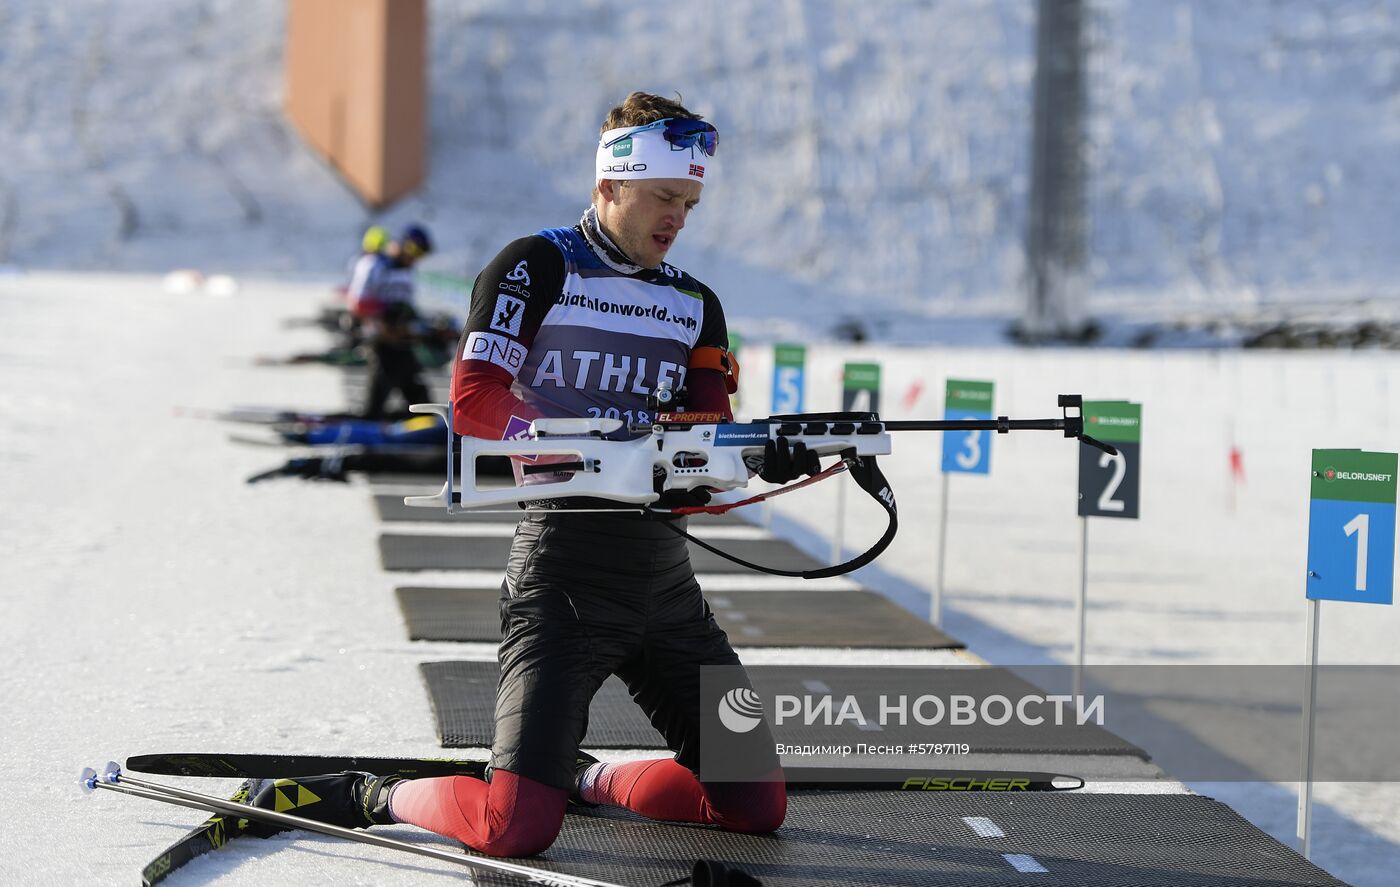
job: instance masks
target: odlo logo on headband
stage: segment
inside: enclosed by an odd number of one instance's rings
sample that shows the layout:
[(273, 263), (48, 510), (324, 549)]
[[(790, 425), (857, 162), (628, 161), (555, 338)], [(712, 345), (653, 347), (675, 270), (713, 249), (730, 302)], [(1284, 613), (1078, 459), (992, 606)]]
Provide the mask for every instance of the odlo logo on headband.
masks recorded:
[(633, 164), (624, 162), (624, 163), (610, 165), (604, 168), (604, 172), (618, 173), (623, 172), (637, 172), (644, 171), (649, 167), (644, 163), (639, 163)]

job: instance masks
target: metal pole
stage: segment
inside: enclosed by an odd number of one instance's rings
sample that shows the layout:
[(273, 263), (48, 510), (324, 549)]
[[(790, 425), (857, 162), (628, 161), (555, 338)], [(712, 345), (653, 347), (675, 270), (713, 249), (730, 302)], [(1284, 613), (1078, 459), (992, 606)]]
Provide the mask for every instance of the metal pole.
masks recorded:
[(1085, 31), (1086, 14), (1083, 0), (1042, 0), (1038, 3), (1030, 169), (1031, 175), (1026, 246), (1029, 296), (1023, 328), (1032, 341), (1061, 337), (1073, 333), (1079, 306), (1073, 304), (1082, 286), (1086, 252), (1085, 121), (1087, 94)]
[(1319, 642), (1320, 600), (1308, 600), (1306, 659), (1307, 676), (1304, 685), (1302, 736), (1302, 767), (1297, 816), (1297, 835), (1300, 851), (1304, 858), (1310, 859), (1310, 834), (1313, 774), (1313, 749), (1315, 733), (1315, 704), (1317, 685), (1317, 661)]
[(613, 882), (605, 882), (526, 866), (489, 857), (462, 854), (341, 827), (259, 807), (255, 807), (166, 785), (129, 777), (109, 763), (108, 769), (100, 776), (91, 770), (85, 771), (82, 780), (85, 791), (101, 789), (197, 809), (265, 822), (289, 828), (298, 828), (330, 836), (426, 857), (472, 869), (502, 873), (530, 883), (554, 885), (558, 887), (623, 887)]
[(941, 626), (942, 597), (944, 588), (949, 504), (949, 474), (945, 472), (942, 476), (942, 483), (940, 525), (936, 578), (930, 605), (930, 620), (932, 625)]
[(1077, 626), (1075, 644), (1075, 665), (1073, 671), (1073, 695), (1078, 697), (1082, 694), (1083, 686), (1082, 674), (1085, 661), (1086, 614), (1087, 592), (1087, 533), (1088, 521), (1086, 516), (1081, 518), (1081, 568), (1079, 593), (1076, 604), (1076, 612)]

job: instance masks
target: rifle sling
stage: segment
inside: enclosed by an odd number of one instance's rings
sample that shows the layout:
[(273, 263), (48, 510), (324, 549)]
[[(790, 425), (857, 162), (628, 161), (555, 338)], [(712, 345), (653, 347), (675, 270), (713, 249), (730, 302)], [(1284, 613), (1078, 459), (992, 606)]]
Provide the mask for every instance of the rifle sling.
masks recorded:
[(828, 578), (844, 575), (865, 566), (881, 554), (895, 538), (898, 527), (896, 502), (891, 488), (878, 466), (874, 456), (859, 456), (851, 449), (842, 452), (841, 457), (855, 482), (864, 490), (885, 510), (888, 516), (888, 525), (880, 539), (867, 551), (843, 563), (815, 570), (801, 571), (776, 569), (753, 563), (728, 553), (690, 534), (671, 523), (677, 515), (651, 511), (646, 512), (657, 519), (664, 521), (666, 526), (693, 543), (719, 556), (745, 567), (767, 574), (812, 579)]

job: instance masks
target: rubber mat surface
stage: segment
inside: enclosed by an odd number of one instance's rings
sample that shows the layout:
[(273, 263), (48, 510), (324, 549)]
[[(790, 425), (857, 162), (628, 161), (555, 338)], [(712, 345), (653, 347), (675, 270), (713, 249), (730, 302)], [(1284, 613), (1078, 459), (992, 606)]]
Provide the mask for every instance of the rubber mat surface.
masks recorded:
[[(568, 816), (558, 840), (543, 857), (521, 862), (563, 872), (627, 884), (657, 884), (686, 875), (695, 858), (726, 861), (760, 878), (765, 887), (809, 887), (813, 885), (998, 887), (1002, 885), (1085, 887), (1280, 887), (1287, 885), (1346, 886), (1216, 801), (1196, 795), (1021, 794), (877, 793), (829, 791), (791, 793), (785, 826), (771, 836), (730, 834), (709, 828), (649, 822), (623, 812), (592, 810)], [(482, 883), (504, 884), (508, 881), (482, 879)]]
[[(504, 569), (511, 541), (506, 537), (431, 536), (383, 534), (379, 539), (383, 568), (392, 571), (474, 569)], [(711, 543), (737, 556), (770, 567), (789, 570), (812, 570), (825, 566), (788, 543), (776, 540), (746, 540), (724, 539)], [(696, 573), (724, 573), (749, 572), (749, 568), (737, 565), (692, 544), (691, 562)]]
[[(773, 727), (774, 739), (782, 745), (805, 746), (928, 743), (967, 743), (975, 753), (1113, 754), (1148, 758), (1143, 750), (1094, 724), (1032, 725), (1020, 723), (926, 726), (911, 720), (905, 726), (892, 722), (876, 732), (850, 722), (806, 724), (799, 715)], [(1012, 673), (1001, 668), (921, 668), (761, 665), (747, 668), (754, 688), (765, 701), (781, 695), (800, 698), (821, 694), (855, 697), (874, 721), (881, 697), (966, 694), (980, 699), (997, 694), (1013, 699), (1039, 691)], [(420, 664), (436, 718), (439, 738), (444, 747), (490, 747), (494, 736), (494, 703), (499, 673), (498, 664), (487, 661), (441, 661)], [(664, 748), (662, 737), (647, 721), (620, 680), (609, 677), (593, 700), (584, 746), (595, 748)]]
[[(429, 693), (441, 745), (447, 748), (491, 747), (494, 735), (494, 708), (499, 672), (495, 662), (468, 662), (446, 661), (422, 663), (420, 669)], [(588, 730), (583, 745), (593, 748), (664, 748), (664, 741), (633, 702), (624, 684), (614, 677), (608, 679), (595, 696), (590, 710)]]
[[(798, 647), (847, 647), (941, 649), (959, 648), (965, 645), (922, 621), (881, 595), (866, 590), (814, 591), (790, 590), (749, 590), (706, 594), (718, 623), (735, 646)], [(395, 592), (412, 640), (495, 642), (501, 638), (497, 588), (400, 587)]]

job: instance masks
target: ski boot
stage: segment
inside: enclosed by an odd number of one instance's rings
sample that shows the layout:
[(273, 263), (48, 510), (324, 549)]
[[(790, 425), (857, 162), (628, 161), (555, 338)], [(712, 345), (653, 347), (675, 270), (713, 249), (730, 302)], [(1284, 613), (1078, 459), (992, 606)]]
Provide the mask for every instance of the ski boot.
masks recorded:
[(580, 784), (586, 770), (593, 765), (599, 763), (597, 758), (580, 750), (576, 752), (574, 786), (570, 792), (568, 802), (570, 806), (582, 808), (593, 808), (599, 805), (583, 800)]
[[(254, 806), (294, 815), (345, 828), (367, 828), (372, 825), (394, 823), (388, 812), (389, 788), (402, 779), (397, 776), (382, 777), (363, 772), (349, 771), (335, 774), (273, 780), (264, 786), (250, 802)], [(279, 826), (265, 825), (255, 831), (264, 837), (287, 830)]]

